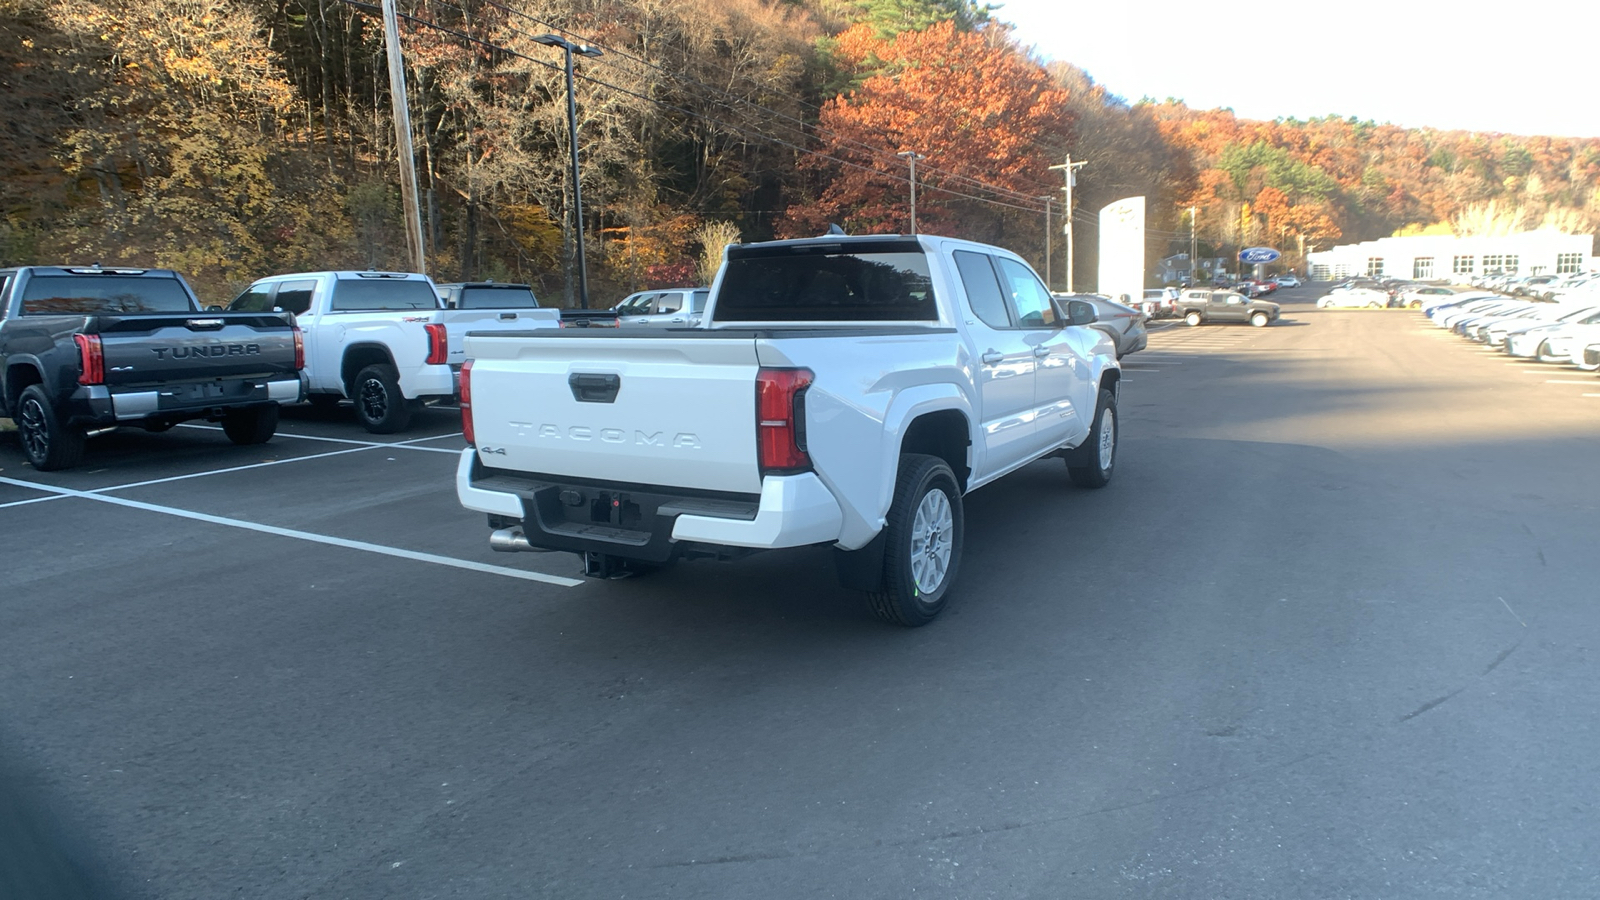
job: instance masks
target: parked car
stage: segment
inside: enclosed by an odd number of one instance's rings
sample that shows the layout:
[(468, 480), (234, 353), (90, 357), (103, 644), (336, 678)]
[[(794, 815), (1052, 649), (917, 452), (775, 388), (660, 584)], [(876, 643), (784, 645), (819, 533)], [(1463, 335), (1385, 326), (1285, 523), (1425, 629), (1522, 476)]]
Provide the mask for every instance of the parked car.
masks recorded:
[(1316, 306), (1323, 309), (1334, 308), (1386, 308), (1390, 298), (1385, 290), (1367, 287), (1335, 288), (1316, 301)]
[(1563, 322), (1543, 324), (1509, 333), (1505, 340), (1505, 350), (1510, 356), (1536, 359), (1541, 362), (1565, 364), (1571, 361), (1574, 351), (1600, 340), (1600, 308)]
[(1286, 273), (1275, 277), (1274, 281), (1282, 287), (1289, 288), (1295, 288), (1303, 285), (1298, 277), (1292, 273)]
[(204, 311), (186, 281), (173, 270), (94, 267), (31, 266), (0, 269), (0, 415), (14, 419), (27, 461), (40, 471), (66, 469), (80, 462), (88, 435), (130, 425), (158, 433), (190, 419), (217, 421), (234, 444), (257, 444), (271, 440), (278, 422), (279, 404), (296, 402), (304, 395), (302, 334), (289, 315), (267, 309), (233, 312)]
[(1177, 316), (1177, 309), (1180, 292), (1175, 286), (1156, 289), (1145, 289), (1141, 309), (1149, 319), (1171, 318)]
[(451, 309), (538, 309), (540, 305), (530, 285), (526, 284), (498, 282), (446, 283), (436, 285), (445, 307)]
[(457, 493), (464, 507), (488, 515), (491, 547), (502, 551), (563, 550), (582, 555), (585, 575), (600, 577), (647, 571), (683, 557), (726, 559), (765, 549), (831, 545), (841, 584), (866, 592), (871, 612), (889, 622), (915, 627), (933, 620), (946, 606), (962, 566), (964, 495), (1038, 459), (1064, 458), (1073, 483), (1092, 488), (1109, 484), (1116, 465), (1119, 370), (1109, 337), (1092, 327), (1095, 307), (1078, 300), (1056, 301), (1022, 257), (997, 247), (925, 234), (916, 236), (839, 236), (728, 246), (700, 330), (638, 329), (625, 340), (596, 340), (570, 331), (468, 336), (470, 363), (462, 374), (464, 450), (457, 471)]
[(1269, 301), (1250, 299), (1235, 291), (1217, 291), (1191, 290), (1183, 292), (1180, 304), (1186, 323), (1192, 327), (1211, 322), (1247, 322), (1253, 326), (1263, 327), (1279, 318), (1281, 310), (1279, 304)]
[(1452, 297), (1457, 293), (1454, 289), (1447, 287), (1422, 285), (1399, 292), (1394, 299), (1399, 301), (1398, 305), (1408, 308), (1421, 309), (1431, 298), (1446, 297)]
[(708, 288), (659, 290), (640, 292), (630, 295), (614, 308), (621, 326), (693, 327), (700, 323), (710, 292)]
[(1098, 294), (1052, 294), (1059, 301), (1081, 300), (1089, 303), (1095, 308), (1096, 321), (1089, 326), (1105, 333), (1113, 342), (1116, 357), (1120, 359), (1130, 353), (1145, 349), (1148, 343), (1148, 333), (1145, 327), (1146, 318), (1142, 312)]
[[(228, 305), (231, 310), (280, 309), (294, 314), (305, 336), (305, 371), (311, 403), (327, 406), (349, 397), (354, 403), (357, 418), (370, 433), (393, 433), (407, 428), (413, 412), (427, 402), (449, 401), (456, 395), (456, 373), (465, 357), (460, 343), (467, 330), (522, 330), (558, 327), (556, 310), (525, 310), (510, 314), (501, 309), (443, 309), (439, 295), (428, 276), (413, 273), (326, 271), (273, 276), (256, 281)], [(456, 348), (456, 363), (451, 365), (452, 347)]]

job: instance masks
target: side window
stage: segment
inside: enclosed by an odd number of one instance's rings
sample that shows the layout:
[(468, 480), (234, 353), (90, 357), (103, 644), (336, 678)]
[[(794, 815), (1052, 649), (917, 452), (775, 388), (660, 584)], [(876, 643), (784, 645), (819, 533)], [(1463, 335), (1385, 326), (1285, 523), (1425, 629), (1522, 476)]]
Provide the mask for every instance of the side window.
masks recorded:
[(1023, 327), (1033, 328), (1050, 327), (1056, 322), (1055, 309), (1049, 293), (1040, 282), (1036, 275), (1026, 266), (1014, 260), (1003, 258), (996, 258), (1017, 317), (1018, 324)]
[(983, 322), (993, 328), (1000, 329), (1012, 328), (1012, 324), (1000, 287), (989, 256), (969, 251), (955, 251), (953, 255), (973, 313)]
[(229, 303), (228, 310), (239, 312), (269, 312), (272, 308), (271, 293), (273, 285), (269, 283), (253, 285)]
[(6, 319), (10, 303), (10, 299), (8, 293), (12, 279), (10, 275), (0, 275), (0, 320)]
[(681, 293), (674, 293), (670, 292), (660, 295), (658, 310), (661, 313), (670, 313), (677, 312), (681, 309), (683, 296)]
[(309, 309), (316, 284), (314, 280), (286, 282), (280, 283), (274, 302), (275, 306), (289, 312), (299, 315), (305, 314)]

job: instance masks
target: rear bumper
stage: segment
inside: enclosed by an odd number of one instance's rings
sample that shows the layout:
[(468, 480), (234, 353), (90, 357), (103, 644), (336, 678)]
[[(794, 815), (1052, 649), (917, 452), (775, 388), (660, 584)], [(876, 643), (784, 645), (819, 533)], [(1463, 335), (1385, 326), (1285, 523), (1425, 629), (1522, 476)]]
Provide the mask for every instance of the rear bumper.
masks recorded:
[(424, 365), (400, 375), (399, 384), (403, 396), (409, 400), (436, 397), (454, 397), (458, 391), (459, 368), (444, 364), (437, 365)]
[(844, 519), (838, 502), (814, 473), (765, 477), (759, 495), (713, 495), (652, 485), (584, 482), (495, 470), (483, 466), (474, 447), (463, 450), (457, 472), (458, 498), (465, 508), (521, 522), (529, 545), (542, 549), (600, 553), (656, 563), (675, 557), (685, 547), (771, 549), (837, 542)]
[(116, 390), (104, 385), (81, 386), (74, 392), (69, 418), (75, 422), (104, 425), (153, 419), (180, 419), (201, 417), (214, 410), (258, 405), (271, 402), (284, 404), (298, 402), (305, 398), (306, 384), (303, 376), (270, 380), (204, 382), (164, 385), (154, 390)]

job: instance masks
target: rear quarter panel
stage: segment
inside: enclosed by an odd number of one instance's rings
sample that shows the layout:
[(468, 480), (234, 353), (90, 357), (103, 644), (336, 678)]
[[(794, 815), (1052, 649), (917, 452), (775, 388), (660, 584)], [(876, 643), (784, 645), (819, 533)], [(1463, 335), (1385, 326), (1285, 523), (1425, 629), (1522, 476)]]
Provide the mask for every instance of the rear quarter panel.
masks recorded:
[(954, 329), (942, 328), (920, 333), (868, 337), (856, 336), (774, 337), (757, 342), (761, 366), (806, 367), (816, 376), (806, 395), (807, 448), (817, 474), (839, 502), (845, 518), (839, 544), (850, 550), (866, 545), (882, 528), (892, 500), (901, 447), (908, 427), (919, 415), (942, 410), (957, 410), (968, 420), (968, 467), (981, 469), (981, 460), (972, 459), (972, 448), (983, 446), (971, 430), (979, 420), (972, 391), (975, 367), (962, 337)]

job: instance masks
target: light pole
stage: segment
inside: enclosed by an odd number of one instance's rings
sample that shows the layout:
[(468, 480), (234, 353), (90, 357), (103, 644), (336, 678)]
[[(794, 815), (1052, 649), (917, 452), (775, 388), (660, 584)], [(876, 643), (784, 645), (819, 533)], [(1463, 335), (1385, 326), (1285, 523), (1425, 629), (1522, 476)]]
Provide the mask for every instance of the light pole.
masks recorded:
[(587, 57), (598, 57), (603, 54), (600, 49), (591, 45), (575, 43), (555, 34), (545, 34), (532, 38), (535, 42), (544, 45), (561, 47), (565, 54), (565, 70), (571, 156), (571, 174), (573, 186), (573, 225), (578, 275), (578, 290), (580, 307), (588, 309), (587, 277), (584, 240), (578, 146), (578, 129), (576, 117), (573, 58), (574, 52)]
[(917, 234), (916, 217), (916, 191), (917, 187), (916, 172), (916, 162), (927, 158), (925, 156), (915, 151), (908, 150), (899, 152), (896, 155), (909, 161), (910, 171), (910, 233), (913, 235)]

